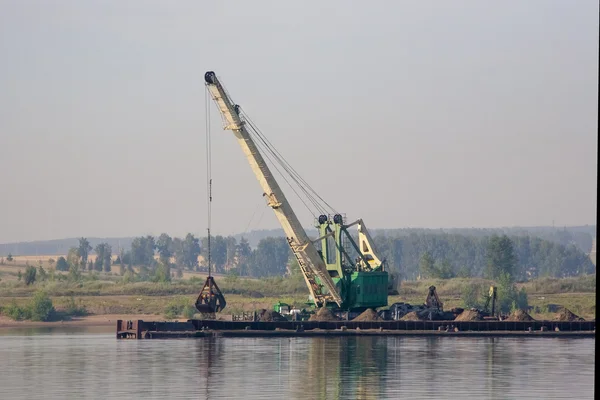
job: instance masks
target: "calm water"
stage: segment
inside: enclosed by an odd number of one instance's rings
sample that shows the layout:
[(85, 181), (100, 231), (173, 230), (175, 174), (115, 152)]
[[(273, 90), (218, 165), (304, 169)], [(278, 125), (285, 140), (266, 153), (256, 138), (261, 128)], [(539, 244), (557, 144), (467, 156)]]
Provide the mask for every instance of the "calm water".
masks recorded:
[(233, 398), (256, 399), (464, 399), (593, 399), (595, 339), (429, 338), (397, 338), (393, 337), (248, 339), (242, 338), (117, 341), (110, 330), (0, 330), (0, 399), (220, 399)]

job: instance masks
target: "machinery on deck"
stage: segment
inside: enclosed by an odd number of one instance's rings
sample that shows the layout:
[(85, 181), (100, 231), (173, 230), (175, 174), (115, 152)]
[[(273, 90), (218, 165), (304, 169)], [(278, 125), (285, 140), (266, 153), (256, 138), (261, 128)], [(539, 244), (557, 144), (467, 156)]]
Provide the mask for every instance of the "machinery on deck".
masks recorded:
[(436, 291), (436, 287), (432, 285), (428, 289), (428, 295), (426, 299), (426, 303), (425, 303), (428, 308), (436, 309), (439, 311), (443, 311), (443, 304), (440, 300), (438, 296)]
[[(346, 224), (341, 214), (328, 215), (322, 214), (317, 218), (316, 226), (319, 230), (320, 237), (314, 240), (309, 238), (267, 164), (253, 137), (258, 137), (260, 147), (267, 144), (252, 122), (232, 100), (214, 72), (210, 71), (205, 73), (206, 85), (224, 120), (224, 129), (233, 132), (259, 182), (268, 205), (272, 208), (284, 231), (289, 245), (297, 261), (309, 291), (311, 302), (317, 307), (325, 307), (349, 311), (359, 311), (369, 308), (387, 306), (388, 284), (388, 273), (385, 269), (385, 262), (377, 257), (372, 240), (362, 219)], [(349, 234), (348, 228), (356, 225), (358, 232), (357, 241)]]

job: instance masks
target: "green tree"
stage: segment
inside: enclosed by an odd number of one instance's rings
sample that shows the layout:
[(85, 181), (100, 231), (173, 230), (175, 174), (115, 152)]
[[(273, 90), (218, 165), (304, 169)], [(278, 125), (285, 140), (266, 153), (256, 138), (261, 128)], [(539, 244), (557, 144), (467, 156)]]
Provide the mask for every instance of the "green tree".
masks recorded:
[(37, 291), (32, 299), (30, 305), (31, 319), (34, 321), (47, 321), (51, 320), (55, 312), (55, 310), (52, 302), (48, 295), (43, 291)]
[(61, 256), (62, 257), (59, 257), (56, 263), (56, 270), (59, 271), (67, 271), (69, 270), (69, 266), (65, 257)]
[(159, 254), (159, 258), (161, 262), (166, 265), (170, 264), (171, 258), (174, 252), (174, 247), (173, 240), (167, 233), (162, 233), (158, 238), (156, 242), (156, 247)]
[(77, 254), (80, 259), (81, 265), (83, 268), (87, 264), (89, 253), (92, 249), (92, 247), (87, 239), (87, 238), (83, 237), (79, 238), (79, 244), (77, 248)]
[(252, 250), (247, 239), (242, 237), (239, 242), (237, 246), (236, 253), (236, 257), (237, 261), (236, 263), (239, 274), (244, 276), (249, 275), (249, 263), (252, 256)]
[(154, 257), (154, 253), (156, 246), (154, 236), (148, 235), (144, 237), (136, 237), (132, 242), (131, 247), (131, 251), (132, 263), (135, 265), (142, 265), (148, 267), (153, 266), (155, 262)]
[(501, 273), (497, 281), (498, 285), (497, 290), (497, 302), (499, 310), (504, 313), (508, 313), (512, 311), (516, 308), (526, 310), (528, 307), (527, 293), (523, 287), (519, 292), (513, 279), (508, 273)]
[(39, 281), (45, 281), (48, 279), (48, 275), (44, 268), (40, 265), (38, 268), (38, 271)]
[(229, 268), (235, 268), (236, 266), (237, 240), (232, 236), (228, 236), (225, 238), (226, 256), (225, 266)]
[(171, 276), (169, 264), (165, 264), (161, 262), (157, 265), (157, 267), (153, 276), (153, 281), (156, 282), (160, 282), (164, 283), (171, 282)]
[(433, 278), (436, 274), (435, 261), (429, 252), (425, 252), (421, 257), (419, 264), (419, 269), (420, 275), (424, 278)]
[[(210, 253), (211, 263), (214, 271), (223, 273), (224, 267), (227, 261), (228, 252), (226, 239), (222, 235), (218, 235), (211, 238), (210, 247)], [(208, 252), (209, 248), (208, 243), (208, 238), (204, 237), (202, 240), (202, 249), (201, 254), (205, 261), (208, 262)]]
[(463, 302), (463, 307), (467, 309), (474, 308), (480, 309), (484, 306), (478, 301), (481, 296), (480, 288), (476, 285), (468, 284), (463, 287), (461, 295), (461, 298)]
[(193, 270), (198, 266), (198, 257), (201, 253), (200, 241), (192, 233), (188, 233), (183, 241), (178, 238), (174, 239), (175, 255), (177, 265)]
[(35, 283), (36, 279), (36, 268), (32, 266), (28, 266), (25, 271), (24, 278), (25, 284), (28, 285)]
[(94, 269), (98, 271), (102, 271), (109, 272), (111, 271), (111, 266), (112, 250), (111, 246), (107, 243), (100, 243), (94, 248), (97, 256), (94, 265)]
[(471, 273), (468, 268), (469, 267), (463, 266), (458, 270), (457, 275), (457, 277), (463, 278), (467, 278), (471, 277)]
[(250, 265), (250, 272), (252, 276), (262, 277), (265, 276), (282, 276), (286, 273), (287, 265), (290, 255), (289, 245), (284, 237), (269, 237), (260, 240), (256, 249), (253, 253), (252, 261)]
[(68, 277), (69, 281), (73, 282), (77, 282), (81, 280), (81, 272), (80, 268), (79, 263), (70, 263)]
[(454, 278), (456, 274), (454, 272), (453, 268), (450, 263), (448, 259), (445, 259), (440, 262), (436, 262), (434, 265), (434, 273), (433, 277), (436, 278), (447, 279)]
[(513, 278), (515, 275), (515, 269), (517, 260), (514, 249), (513, 243), (507, 235), (499, 236), (493, 235), (490, 239), (487, 245), (486, 254), (486, 275), (488, 279), (498, 279), (503, 273)]

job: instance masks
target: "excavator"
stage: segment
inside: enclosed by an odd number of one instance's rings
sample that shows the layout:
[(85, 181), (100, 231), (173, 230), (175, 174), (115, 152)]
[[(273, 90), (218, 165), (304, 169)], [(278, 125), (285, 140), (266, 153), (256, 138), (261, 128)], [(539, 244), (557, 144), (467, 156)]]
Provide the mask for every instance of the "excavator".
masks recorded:
[[(213, 71), (207, 71), (204, 76), (206, 86), (222, 117), (224, 124), (224, 130), (232, 131), (260, 185), (267, 204), (274, 212), (283, 229), (290, 248), (297, 261), (310, 294), (309, 303), (316, 308), (326, 307), (335, 310), (360, 312), (366, 309), (387, 306), (389, 279), (385, 260), (378, 259), (373, 241), (362, 219), (347, 223), (341, 213), (321, 214), (316, 218), (315, 225), (319, 232), (319, 237), (314, 240), (310, 239), (275, 178), (259, 147), (265, 152), (269, 150), (268, 142), (240, 106), (233, 101), (222, 83)], [(356, 227), (357, 231), (356, 239), (349, 232), (350, 227)]]
[(436, 287), (432, 285), (428, 289), (428, 294), (426, 299), (426, 303), (425, 303), (428, 308), (434, 309), (439, 311), (443, 311), (443, 304), (440, 300), (437, 294)]

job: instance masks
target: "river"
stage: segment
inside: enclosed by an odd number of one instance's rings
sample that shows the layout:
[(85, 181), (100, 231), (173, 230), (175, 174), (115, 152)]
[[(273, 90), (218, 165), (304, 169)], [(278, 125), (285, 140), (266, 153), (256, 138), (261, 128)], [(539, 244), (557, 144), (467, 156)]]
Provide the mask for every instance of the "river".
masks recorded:
[(450, 338), (376, 337), (312, 338), (227, 338), (150, 340), (116, 340), (111, 328), (0, 329), (0, 399), (254, 399), (564, 399), (594, 399), (595, 339), (531, 338)]

